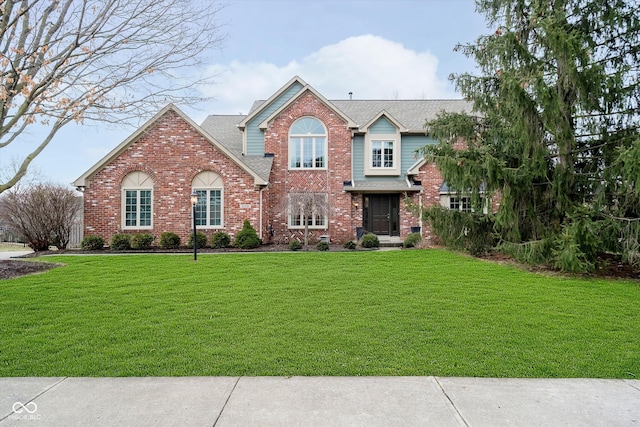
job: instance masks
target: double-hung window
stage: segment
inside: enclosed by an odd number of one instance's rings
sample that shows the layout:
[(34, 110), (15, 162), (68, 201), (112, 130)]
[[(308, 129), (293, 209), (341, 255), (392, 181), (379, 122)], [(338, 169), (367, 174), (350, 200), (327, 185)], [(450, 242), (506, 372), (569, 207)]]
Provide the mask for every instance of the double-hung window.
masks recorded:
[(295, 122), (290, 128), (289, 137), (289, 169), (325, 169), (327, 160), (327, 132), (321, 121), (311, 117), (303, 117)]
[(470, 197), (462, 196), (450, 196), (449, 201), (449, 208), (452, 210), (459, 210), (465, 212), (472, 212), (471, 201)]
[(196, 225), (206, 227), (220, 227), (222, 224), (222, 201), (221, 199), (222, 189), (196, 189), (195, 192), (198, 196), (198, 201), (195, 207), (196, 211)]
[(125, 177), (121, 184), (122, 192), (122, 225), (123, 229), (152, 229), (153, 197), (153, 182), (149, 175), (143, 172), (137, 171), (129, 174)]
[(218, 228), (223, 226), (223, 182), (221, 177), (213, 171), (205, 171), (198, 174), (193, 181), (193, 190), (198, 196), (198, 200), (195, 206), (195, 221), (197, 226), (208, 228)]
[(305, 228), (305, 227), (322, 229), (327, 227), (328, 197), (327, 193), (293, 193), (288, 195), (289, 224), (289, 228)]
[(394, 168), (394, 141), (378, 140), (371, 140), (371, 168)]

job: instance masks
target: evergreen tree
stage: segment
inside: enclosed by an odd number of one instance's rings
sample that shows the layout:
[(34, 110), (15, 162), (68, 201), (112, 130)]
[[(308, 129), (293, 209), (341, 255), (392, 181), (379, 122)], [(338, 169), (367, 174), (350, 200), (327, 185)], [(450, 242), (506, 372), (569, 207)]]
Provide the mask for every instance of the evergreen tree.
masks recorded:
[[(494, 32), (480, 37), (473, 43), (455, 47), (477, 63), (481, 75), (464, 74), (450, 76), (457, 88), (475, 107), (475, 115), (443, 114), (427, 125), (428, 133), (440, 141), (438, 145), (422, 148), (423, 155), (437, 164), (450, 188), (460, 191), (471, 190), (476, 208), (480, 207), (480, 190), (501, 196), (500, 206), (493, 220), (500, 248), (526, 261), (542, 260), (565, 271), (588, 271), (594, 267), (598, 253), (606, 251), (621, 254), (624, 261), (640, 266), (640, 81), (640, 15), (638, 2), (633, 0), (476, 0), (477, 11), (483, 13)], [(460, 138), (467, 142), (464, 149), (453, 149)]]

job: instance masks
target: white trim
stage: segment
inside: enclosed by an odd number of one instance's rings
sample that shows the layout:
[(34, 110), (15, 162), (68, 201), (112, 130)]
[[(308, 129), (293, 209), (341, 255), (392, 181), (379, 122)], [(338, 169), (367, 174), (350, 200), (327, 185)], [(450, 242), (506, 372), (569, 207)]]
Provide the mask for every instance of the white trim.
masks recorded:
[[(123, 230), (149, 230), (153, 229), (154, 207), (154, 193), (153, 188), (147, 188), (121, 187), (121, 226)], [(151, 207), (150, 218), (150, 225), (146, 226), (140, 226), (140, 191), (150, 191), (150, 202)], [(126, 191), (136, 191), (136, 226), (130, 226), (126, 225), (127, 218), (126, 217)]]
[[(288, 153), (287, 164), (289, 170), (326, 170), (328, 167), (328, 133), (326, 125), (319, 119), (313, 116), (303, 116), (294, 121), (289, 129), (288, 138)], [(292, 134), (291, 129), (299, 122), (305, 119), (311, 119), (317, 122), (322, 126), (324, 133), (320, 134)], [(313, 165), (310, 167), (303, 166), (305, 157), (304, 148), (304, 138), (312, 139), (312, 161)], [(324, 139), (324, 149), (322, 154), (323, 160), (323, 166), (319, 167), (315, 166), (316, 160), (316, 147), (319, 139)], [(295, 138), (299, 147), (301, 155), (299, 167), (292, 166), (294, 144), (292, 144), (292, 138)]]
[[(192, 191), (205, 191), (207, 196), (205, 205), (206, 207), (206, 212), (205, 225), (198, 224), (197, 227), (199, 229), (222, 229), (225, 227), (224, 204), (224, 187), (192, 187)], [(210, 191), (220, 191), (220, 225), (210, 225), (211, 211), (209, 202), (210, 198)]]
[[(365, 135), (364, 148), (365, 149), (364, 158), (365, 163), (364, 168), (364, 172), (365, 176), (399, 176), (401, 173), (400, 162), (401, 164), (401, 140), (399, 132), (392, 134), (372, 134), (368, 133)], [(374, 142), (393, 142), (393, 166), (389, 167), (374, 167), (372, 152)]]
[(115, 159), (122, 153), (132, 144), (145, 134), (147, 130), (169, 111), (173, 111), (186, 122), (198, 133), (242, 169), (254, 177), (254, 184), (258, 186), (264, 185), (268, 185), (268, 183), (239, 159), (223, 145), (216, 140), (173, 104), (169, 104), (161, 110), (143, 125), (77, 179), (72, 183), (76, 187), (87, 187), (88, 181), (93, 175), (101, 170)]
[(409, 132), (409, 130), (390, 114), (386, 110), (382, 110), (368, 122), (364, 125), (360, 127), (359, 131), (363, 133), (368, 132), (369, 128), (374, 124), (382, 117), (384, 117), (395, 126), (397, 130), (405, 129), (405, 132)]
[(263, 130), (267, 129), (269, 123), (283, 111), (296, 101), (307, 92), (311, 93), (327, 107), (346, 122), (348, 128), (353, 129), (357, 128), (357, 124), (312, 87), (307, 84), (279, 108), (276, 110), (259, 124), (259, 128)]
[(282, 95), (286, 91), (296, 82), (300, 84), (303, 88), (309, 85), (298, 76), (294, 76), (291, 80), (284, 85), (263, 103), (253, 111), (249, 114), (237, 125), (239, 129), (244, 130), (247, 124), (254, 118), (258, 115), (274, 101)]

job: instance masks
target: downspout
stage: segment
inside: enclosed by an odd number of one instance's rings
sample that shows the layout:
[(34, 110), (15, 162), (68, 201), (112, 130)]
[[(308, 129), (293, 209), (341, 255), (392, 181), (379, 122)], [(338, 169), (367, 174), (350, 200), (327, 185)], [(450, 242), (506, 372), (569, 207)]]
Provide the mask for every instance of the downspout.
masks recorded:
[(420, 191), (419, 196), (419, 216), (420, 234), (422, 237), (423, 233), (423, 203), (424, 189), (423, 187)]
[(263, 236), (263, 192), (266, 187), (262, 186), (259, 191), (259, 235), (261, 240), (264, 241)]

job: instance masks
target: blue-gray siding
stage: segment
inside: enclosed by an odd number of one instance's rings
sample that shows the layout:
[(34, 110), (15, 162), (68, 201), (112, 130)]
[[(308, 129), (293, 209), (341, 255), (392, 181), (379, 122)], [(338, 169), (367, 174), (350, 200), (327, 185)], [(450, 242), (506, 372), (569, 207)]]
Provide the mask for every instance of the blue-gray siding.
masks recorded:
[(393, 134), (397, 132), (397, 128), (389, 121), (384, 117), (380, 117), (369, 129), (369, 134)]
[(264, 155), (264, 133), (259, 128), (260, 123), (293, 97), (303, 86), (296, 82), (256, 116), (247, 123), (245, 131), (247, 136), (247, 150), (246, 155)]
[[(436, 141), (424, 135), (401, 135), (401, 177), (404, 177), (406, 171), (418, 161), (419, 155), (415, 151), (428, 144), (435, 144)], [(364, 136), (360, 135), (354, 137), (353, 150), (353, 178), (357, 181), (365, 181), (368, 179), (374, 179), (377, 181), (387, 178), (396, 182), (399, 177), (395, 176), (384, 177), (382, 176), (367, 177), (364, 173), (365, 160), (364, 151)]]
[(401, 163), (401, 170), (403, 174), (420, 159), (420, 155), (416, 153), (416, 150), (426, 145), (435, 144), (436, 140), (423, 135), (408, 135), (402, 136)]

